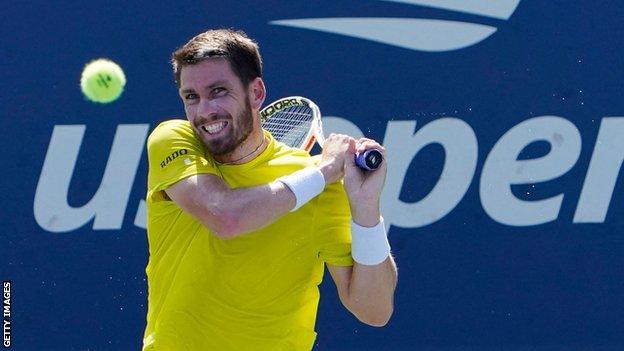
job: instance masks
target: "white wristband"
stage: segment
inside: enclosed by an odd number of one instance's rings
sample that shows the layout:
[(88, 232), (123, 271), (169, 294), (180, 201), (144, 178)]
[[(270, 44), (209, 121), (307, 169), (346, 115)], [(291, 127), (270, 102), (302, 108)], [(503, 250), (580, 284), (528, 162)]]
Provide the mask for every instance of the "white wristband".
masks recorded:
[(352, 241), (352, 257), (357, 263), (365, 265), (376, 265), (381, 263), (386, 260), (390, 253), (390, 246), (387, 237), (383, 217), (380, 217), (380, 223), (374, 227), (363, 227), (352, 221), (351, 225)]
[(293, 212), (297, 210), (306, 203), (321, 193), (324, 189), (326, 184), (324, 176), (318, 168), (314, 167), (308, 167), (277, 179), (279, 181), (286, 185), (294, 194), (296, 198), (296, 206), (290, 211)]

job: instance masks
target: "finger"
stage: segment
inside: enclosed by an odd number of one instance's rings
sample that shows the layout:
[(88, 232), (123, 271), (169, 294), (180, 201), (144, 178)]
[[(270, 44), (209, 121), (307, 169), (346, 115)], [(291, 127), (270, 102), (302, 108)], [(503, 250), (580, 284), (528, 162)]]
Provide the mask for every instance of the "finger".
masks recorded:
[(374, 144), (379, 145), (378, 142), (372, 139), (368, 138), (362, 138), (358, 139), (358, 144), (361, 145), (369, 145)]
[(353, 153), (356, 151), (357, 147), (357, 141), (355, 139), (351, 138), (350, 139), (348, 142), (349, 144), (348, 152)]
[(357, 143), (358, 147), (363, 144), (371, 140), (372, 139), (367, 138), (363, 138), (365, 137), (357, 139)]
[(352, 138), (349, 142), (349, 146), (347, 150), (346, 151), (347, 156), (345, 160), (345, 165), (349, 168), (356, 167), (355, 160), (355, 155), (357, 148), (357, 144), (356, 140)]
[(383, 153), (381, 154), (383, 154), (385, 150), (380, 144), (375, 141), (371, 139), (361, 140), (360, 138), (360, 143), (359, 143), (356, 151), (360, 153), (370, 149), (377, 149)]

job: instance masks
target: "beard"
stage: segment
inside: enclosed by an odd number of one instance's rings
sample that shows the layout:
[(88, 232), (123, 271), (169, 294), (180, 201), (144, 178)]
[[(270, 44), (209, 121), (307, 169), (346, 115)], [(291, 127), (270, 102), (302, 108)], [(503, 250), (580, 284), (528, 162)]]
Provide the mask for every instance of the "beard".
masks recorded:
[[(227, 133), (216, 139), (208, 139), (200, 138), (207, 150), (211, 155), (222, 156), (226, 155), (232, 152), (240, 145), (244, 142), (251, 133), (253, 129), (253, 120), (251, 108), (249, 100), (245, 98), (245, 105), (243, 110), (233, 119), (231, 115), (223, 116), (217, 116), (217, 118), (223, 119), (227, 119), (231, 125)], [(202, 135), (201, 131), (197, 131), (197, 126), (195, 126), (195, 134)]]

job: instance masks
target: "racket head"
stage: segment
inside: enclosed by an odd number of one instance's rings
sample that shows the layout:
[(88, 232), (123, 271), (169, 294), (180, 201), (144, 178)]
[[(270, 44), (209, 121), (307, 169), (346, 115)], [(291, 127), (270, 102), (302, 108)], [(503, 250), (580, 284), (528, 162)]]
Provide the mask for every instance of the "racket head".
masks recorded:
[(318, 107), (314, 102), (307, 98), (299, 96), (290, 96), (275, 101), (263, 108), (260, 112), (260, 117), (263, 128), (271, 133), (276, 140), (292, 147), (303, 149), (309, 152), (317, 140), (321, 145), (324, 141), (320, 111)]

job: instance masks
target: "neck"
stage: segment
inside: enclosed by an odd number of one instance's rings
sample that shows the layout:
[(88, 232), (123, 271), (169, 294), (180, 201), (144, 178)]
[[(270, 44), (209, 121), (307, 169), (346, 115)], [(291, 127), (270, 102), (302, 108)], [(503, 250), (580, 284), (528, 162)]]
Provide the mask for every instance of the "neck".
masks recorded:
[(246, 163), (252, 160), (262, 153), (266, 148), (268, 142), (262, 130), (252, 132), (235, 150), (228, 154), (215, 157), (217, 161), (223, 164), (241, 164)]

